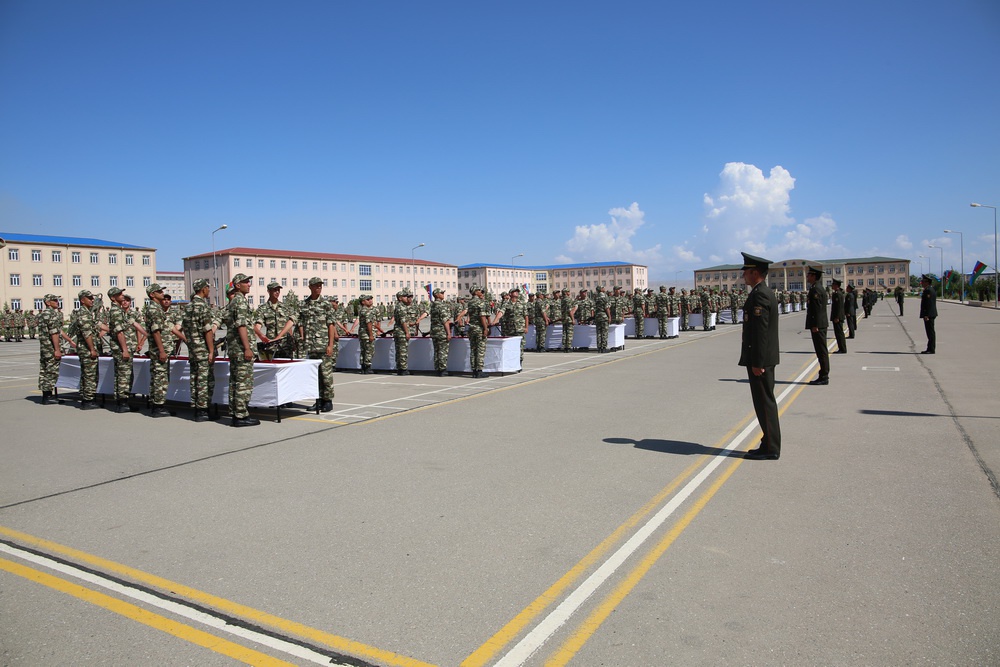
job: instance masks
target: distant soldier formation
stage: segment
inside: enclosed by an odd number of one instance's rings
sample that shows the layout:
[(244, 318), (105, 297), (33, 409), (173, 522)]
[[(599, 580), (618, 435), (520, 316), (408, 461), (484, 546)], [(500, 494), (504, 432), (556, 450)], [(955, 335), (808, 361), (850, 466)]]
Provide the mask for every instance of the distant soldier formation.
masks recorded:
[[(156, 282), (145, 289), (150, 302), (139, 312), (121, 288), (108, 289), (106, 307), (101, 296), (82, 289), (78, 295), (80, 307), (72, 313), (66, 328), (58, 297), (47, 293), (42, 312), (11, 310), (6, 304), (0, 316), (0, 339), (13, 342), (39, 337), (41, 367), (39, 381), (43, 404), (53, 403), (61, 356), (73, 350), (80, 358), (80, 409), (95, 409), (99, 357), (110, 355), (114, 360), (114, 412), (131, 412), (132, 358), (139, 356), (150, 359), (149, 415), (160, 418), (174, 414), (165, 407), (171, 360), (185, 350), (190, 367), (190, 394), (194, 421), (210, 421), (214, 386), (214, 361), (226, 354), (230, 363), (229, 401), (232, 426), (252, 426), (260, 423), (249, 414), (254, 362), (302, 358), (319, 360), (318, 398), (310, 410), (328, 412), (333, 409), (334, 383), (340, 337), (356, 337), (359, 341), (357, 362), (361, 374), (371, 374), (376, 338), (391, 335), (395, 344), (395, 373), (408, 376), (408, 342), (416, 336), (429, 337), (433, 345), (434, 374), (447, 377), (449, 342), (458, 336), (470, 340), (469, 365), (473, 379), (489, 378), (483, 367), (487, 341), (492, 329), (507, 337), (520, 336), (522, 363), (527, 331), (534, 331), (536, 344), (529, 352), (573, 352), (574, 325), (594, 325), (596, 332), (596, 353), (609, 353), (609, 326), (634, 318), (636, 338), (670, 338), (668, 322), (676, 317), (679, 332), (695, 331), (691, 315), (701, 315), (701, 329), (708, 332), (721, 323), (738, 324), (749, 294), (745, 290), (668, 288), (623, 290), (621, 286), (578, 290), (555, 289), (550, 293), (530, 293), (517, 286), (496, 296), (475, 285), (469, 289), (469, 297), (448, 298), (444, 289), (427, 287), (430, 300), (417, 303), (407, 287), (397, 293), (395, 303), (373, 305), (372, 294), (363, 294), (348, 304), (322, 294), (322, 278), (308, 280), (310, 294), (301, 300), (292, 292), (281, 298), (282, 287), (274, 281), (267, 286), (268, 299), (253, 309), (246, 299), (252, 277), (238, 273), (226, 288), (226, 306), (212, 306), (210, 282), (196, 279), (189, 303), (175, 306)], [(828, 384), (829, 368), (824, 342), (827, 329), (832, 323), (840, 351), (846, 352), (846, 339), (855, 337), (859, 300), (853, 285), (842, 291), (840, 281), (832, 281), (832, 311), (826, 315), (827, 292), (817, 285), (822, 270), (810, 269), (810, 291), (773, 291), (779, 313), (805, 310), (822, 368), (816, 383)], [(859, 305), (866, 318), (881, 293), (864, 288)], [(562, 327), (561, 345), (547, 348), (547, 335), (554, 324)], [(929, 326), (929, 350), (933, 353), (933, 322)]]

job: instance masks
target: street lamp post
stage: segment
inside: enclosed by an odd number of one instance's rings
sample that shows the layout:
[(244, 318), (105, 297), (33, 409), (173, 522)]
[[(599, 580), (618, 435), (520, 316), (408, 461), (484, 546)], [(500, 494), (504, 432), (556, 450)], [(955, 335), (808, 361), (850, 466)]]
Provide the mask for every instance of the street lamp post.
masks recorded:
[(512, 279), (512, 287), (516, 287), (517, 285), (516, 279), (514, 275), (515, 271), (515, 265), (514, 260), (519, 257), (523, 257), (525, 253), (520, 253), (511, 257), (511, 261)]
[(995, 299), (994, 307), (997, 308), (1000, 303), (1000, 270), (998, 270), (997, 244), (998, 240), (997, 233), (997, 207), (990, 205), (984, 205), (977, 203), (973, 203), (969, 206), (976, 207), (991, 208), (994, 212), (994, 267)]
[(964, 284), (965, 286), (964, 258), (964, 236), (961, 231), (951, 230), (944, 230), (944, 233), (955, 234), (960, 235), (961, 263), (961, 272), (962, 276), (961, 281), (961, 300), (964, 304), (965, 297)]
[[(925, 272), (923, 259), (928, 259), (928, 261), (930, 257), (922, 255), (918, 255), (918, 257), (920, 261), (921, 270), (921, 274), (924, 274)], [(928, 263), (928, 269), (929, 267), (929, 262)]]
[(413, 247), (411, 251), (411, 279), (410, 284), (411, 290), (416, 291), (415, 282), (415, 250), (425, 246), (425, 243), (420, 243)]
[[(939, 276), (939, 281), (941, 284), (942, 289), (941, 292), (941, 297), (944, 298), (943, 267), (943, 248), (939, 246), (932, 245), (928, 245), (928, 248), (934, 248), (939, 249), (941, 258), (941, 272)], [(927, 265), (931, 266), (930, 259)]]
[(223, 224), (212, 232), (213, 267), (213, 276), (214, 282), (213, 289), (216, 305), (217, 307), (219, 304), (219, 295), (218, 268), (214, 237), (216, 232), (227, 229), (228, 225)]

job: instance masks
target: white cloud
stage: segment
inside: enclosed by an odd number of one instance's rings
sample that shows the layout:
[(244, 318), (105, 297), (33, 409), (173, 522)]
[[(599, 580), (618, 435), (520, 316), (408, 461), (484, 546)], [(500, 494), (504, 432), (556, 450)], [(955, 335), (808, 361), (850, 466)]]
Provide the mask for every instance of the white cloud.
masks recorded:
[(834, 242), (833, 238), (837, 230), (837, 224), (829, 214), (825, 213), (817, 217), (807, 219), (801, 223), (797, 223), (794, 228), (784, 233), (780, 242), (769, 247), (768, 251), (780, 257), (816, 259), (850, 254), (845, 248)]
[(909, 240), (907, 235), (899, 235), (895, 241), (896, 247), (902, 250), (911, 250), (913, 247), (913, 243)]
[(645, 223), (644, 214), (635, 201), (627, 209), (619, 207), (610, 210), (611, 221), (607, 223), (575, 227), (574, 236), (564, 244), (568, 254), (557, 256), (556, 261), (563, 263), (590, 261), (630, 261), (652, 266), (662, 261), (661, 244), (645, 249), (637, 249), (633, 247), (633, 239)]

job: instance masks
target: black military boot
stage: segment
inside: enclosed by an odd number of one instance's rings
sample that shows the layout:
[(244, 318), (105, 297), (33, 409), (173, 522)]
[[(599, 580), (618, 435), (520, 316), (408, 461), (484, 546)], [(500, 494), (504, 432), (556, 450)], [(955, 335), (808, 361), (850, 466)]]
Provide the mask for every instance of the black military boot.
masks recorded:
[(207, 409), (200, 409), (196, 408), (194, 412), (193, 421), (198, 422), (204, 422), (211, 421), (211, 418)]
[(99, 406), (96, 401), (92, 400), (86, 400), (81, 403), (80, 410), (90, 410), (99, 409)]
[(162, 405), (153, 405), (149, 416), (156, 418), (170, 416), (170, 412)]
[(323, 402), (320, 410), (323, 412), (331, 412), (333, 409), (333, 404), (332, 400), (328, 400)]
[(58, 402), (57, 401), (54, 396), (52, 391), (42, 391), (42, 397), (41, 404), (44, 405), (54, 404)]
[(128, 399), (117, 399), (116, 402), (115, 413), (125, 413), (132, 412), (132, 410), (128, 403)]

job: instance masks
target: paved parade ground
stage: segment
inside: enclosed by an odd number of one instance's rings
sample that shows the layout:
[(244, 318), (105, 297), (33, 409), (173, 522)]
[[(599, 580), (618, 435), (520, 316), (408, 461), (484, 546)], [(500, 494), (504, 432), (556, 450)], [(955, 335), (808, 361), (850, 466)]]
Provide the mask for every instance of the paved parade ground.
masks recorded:
[(39, 405), (37, 340), (0, 345), (0, 665), (202, 665), (253, 664), (434, 665), (1000, 665), (1000, 357), (1000, 311), (939, 301), (937, 355), (920, 355), (926, 339), (915, 299), (901, 318), (890, 301), (879, 302), (843, 355), (833, 354), (830, 386), (807, 386), (817, 367), (802, 312), (780, 317), (781, 364), (776, 368), (783, 446), (779, 462), (740, 459), (759, 439), (739, 350), (740, 326), (684, 333), (676, 340), (629, 340), (621, 353), (526, 353), (523, 373), (491, 378), (338, 374), (333, 412), (318, 415), (294, 409), (255, 428), (231, 429), (227, 421), (194, 424), (185, 408), (174, 418), (80, 410), (74, 393), (60, 405)]

